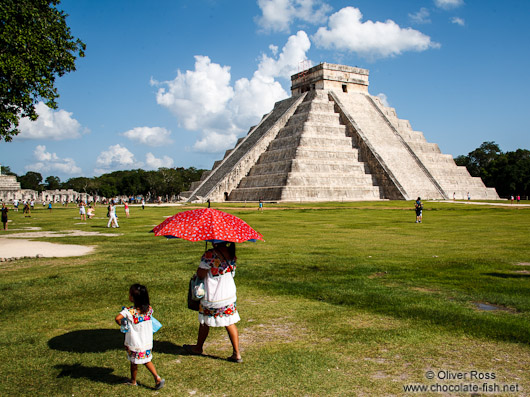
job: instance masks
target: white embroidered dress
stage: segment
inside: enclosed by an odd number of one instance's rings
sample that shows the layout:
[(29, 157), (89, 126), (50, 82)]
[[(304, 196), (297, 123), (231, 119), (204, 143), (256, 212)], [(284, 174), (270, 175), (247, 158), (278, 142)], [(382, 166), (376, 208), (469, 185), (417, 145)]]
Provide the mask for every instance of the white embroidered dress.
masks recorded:
[(234, 280), (236, 264), (236, 258), (228, 261), (212, 249), (205, 252), (198, 267), (209, 271), (203, 281), (205, 288), (205, 295), (201, 302), (199, 310), (199, 323), (214, 327), (222, 327), (237, 323), (240, 319), (236, 304), (236, 286)]
[(125, 335), (125, 340), (124, 344), (127, 351), (129, 361), (136, 364), (144, 364), (152, 360), (153, 334), (153, 330), (151, 318), (152, 316), (153, 310), (150, 306), (147, 313), (143, 314), (133, 307), (125, 308), (119, 313), (126, 318), (129, 326), (129, 331)]

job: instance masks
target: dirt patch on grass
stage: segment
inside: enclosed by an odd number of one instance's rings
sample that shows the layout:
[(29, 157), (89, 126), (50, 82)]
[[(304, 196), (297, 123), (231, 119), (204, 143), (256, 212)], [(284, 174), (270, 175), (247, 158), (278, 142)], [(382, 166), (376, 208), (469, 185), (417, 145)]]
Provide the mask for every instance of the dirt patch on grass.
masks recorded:
[(496, 304), (494, 304), (486, 302), (472, 302), (472, 303), (475, 307), (476, 310), (483, 312), (489, 312), (502, 311), (507, 312), (514, 313), (518, 312), (515, 309)]
[(245, 328), (240, 331), (240, 338), (241, 344), (249, 346), (253, 344), (260, 344), (274, 342), (290, 343), (304, 338), (304, 335), (307, 334), (307, 330), (289, 322), (289, 320), (285, 318), (277, 318), (274, 322), (257, 324)]
[(521, 262), (514, 265), (518, 266), (530, 266), (530, 262)]
[(10, 259), (15, 260), (36, 257), (60, 257), (81, 256), (89, 254), (94, 251), (94, 247), (89, 246), (62, 244), (58, 244), (46, 242), (33, 241), (24, 239), (10, 239), (0, 238), (0, 260)]
[(387, 274), (387, 272), (379, 272), (372, 274), (367, 277), (370, 279), (385, 277)]
[(410, 289), (415, 291), (427, 293), (438, 293), (441, 291), (434, 289), (427, 288), (421, 287), (411, 287)]
[(106, 233), (86, 231), (76, 230), (65, 230), (63, 231), (35, 231), (19, 233), (11, 234), (3, 236), (3, 238), (23, 238), (27, 239), (40, 238), (68, 237), (91, 237), (100, 236), (111, 237), (123, 235), (120, 233)]

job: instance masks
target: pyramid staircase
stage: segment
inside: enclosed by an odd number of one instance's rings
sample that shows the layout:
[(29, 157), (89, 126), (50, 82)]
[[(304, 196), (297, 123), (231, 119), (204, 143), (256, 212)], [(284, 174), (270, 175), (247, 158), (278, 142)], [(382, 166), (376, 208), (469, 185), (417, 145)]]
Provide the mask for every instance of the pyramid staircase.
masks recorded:
[(339, 114), (334, 111), (334, 103), (330, 101), (327, 92), (316, 91), (308, 95), (251, 169), (248, 175), (243, 178), (237, 188), (230, 193), (229, 199), (236, 201), (266, 200), (283, 201), (362, 200), (380, 200), (382, 193), (367, 164), (363, 162), (351, 136), (346, 135), (346, 127), (340, 124)]

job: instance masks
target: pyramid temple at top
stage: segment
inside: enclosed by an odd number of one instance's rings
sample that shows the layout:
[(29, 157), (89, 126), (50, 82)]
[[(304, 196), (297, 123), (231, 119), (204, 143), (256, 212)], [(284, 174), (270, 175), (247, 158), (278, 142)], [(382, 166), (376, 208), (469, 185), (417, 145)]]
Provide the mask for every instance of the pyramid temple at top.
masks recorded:
[(394, 109), (387, 107), (376, 97), (368, 93), (368, 70), (349, 66), (323, 63), (292, 76), (292, 97), (276, 103), (272, 111), (264, 116), (258, 125), (251, 128), (246, 136), (239, 139), (235, 147), (227, 151), (223, 159), (216, 162), (211, 170), (204, 173), (200, 181), (193, 183), (190, 191), (180, 194), (190, 201), (198, 199), (216, 201), (340, 201), (395, 199), (412, 200), (419, 196), (423, 199), (464, 199), (499, 199), (495, 189), (486, 187), (480, 178), (470, 176), (465, 167), (456, 165), (451, 155), (442, 154), (437, 145), (426, 141), (422, 133), (412, 129), (409, 121), (398, 118)]

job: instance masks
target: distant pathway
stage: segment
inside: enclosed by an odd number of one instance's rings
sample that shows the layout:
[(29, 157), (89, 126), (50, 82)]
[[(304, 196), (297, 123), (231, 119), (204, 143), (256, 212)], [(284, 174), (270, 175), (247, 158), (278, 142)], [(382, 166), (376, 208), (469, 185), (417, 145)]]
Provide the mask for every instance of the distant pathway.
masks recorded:
[(466, 201), (462, 201), (440, 200), (429, 200), (429, 202), (446, 203), (460, 204), (477, 205), (485, 205), (496, 206), (511, 207), (515, 208), (520, 207), (530, 207), (530, 204), (512, 204), (508, 202), (488, 202)]

